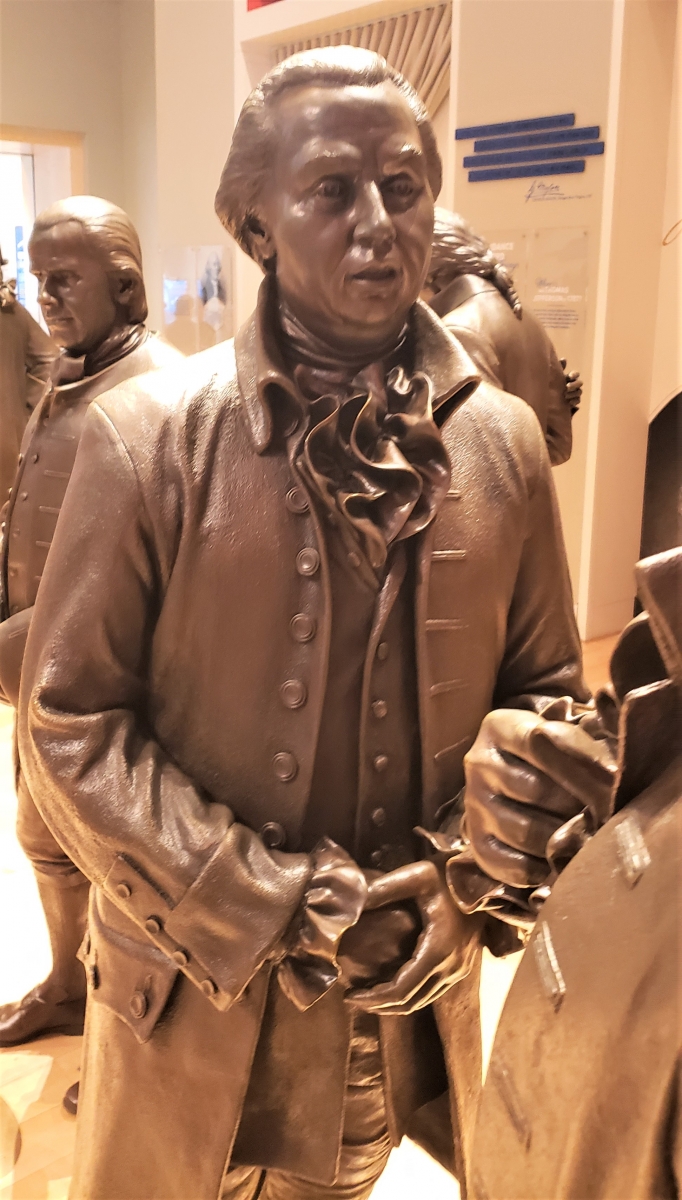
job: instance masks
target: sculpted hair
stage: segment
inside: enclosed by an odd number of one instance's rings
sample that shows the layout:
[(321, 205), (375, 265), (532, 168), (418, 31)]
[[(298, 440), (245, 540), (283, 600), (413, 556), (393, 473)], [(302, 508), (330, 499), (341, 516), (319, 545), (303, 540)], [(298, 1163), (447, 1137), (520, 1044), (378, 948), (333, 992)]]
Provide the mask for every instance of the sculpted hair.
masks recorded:
[(54, 204), (40, 213), (36, 219), (31, 236), (48, 230), (61, 223), (76, 223), (80, 225), (86, 238), (96, 243), (97, 248), (106, 268), (110, 273), (125, 276), (132, 281), (130, 301), (127, 308), (131, 324), (145, 322), (148, 311), (142, 268), (142, 255), (138, 235), (128, 215), (120, 208), (102, 199), (92, 196), (75, 196)]
[[(339, 46), (305, 51), (291, 56), (269, 72), (253, 90), (245, 102), (236, 125), (228, 158), (224, 168), (216, 197), (215, 208), (221, 222), (247, 254), (259, 261), (253, 247), (250, 232), (257, 219), (258, 201), (272, 167), (275, 150), (275, 130), (272, 111), (276, 101), (286, 89), (310, 85), (331, 87), (350, 86), (373, 87), (388, 81), (394, 85), (407, 102), (418, 126), (427, 163), (429, 181), (434, 197), (439, 194), (442, 183), (442, 165), (430, 119), (422, 101), (412, 86), (378, 54), (358, 48)], [(269, 264), (259, 263), (264, 269)]]
[(437, 291), (442, 290), (457, 277), (464, 274), (474, 274), (492, 281), (518, 317), (522, 317), (522, 307), (510, 273), (493, 253), (488, 243), (476, 233), (461, 216), (446, 209), (436, 207), (431, 261), (427, 285), (434, 286)]

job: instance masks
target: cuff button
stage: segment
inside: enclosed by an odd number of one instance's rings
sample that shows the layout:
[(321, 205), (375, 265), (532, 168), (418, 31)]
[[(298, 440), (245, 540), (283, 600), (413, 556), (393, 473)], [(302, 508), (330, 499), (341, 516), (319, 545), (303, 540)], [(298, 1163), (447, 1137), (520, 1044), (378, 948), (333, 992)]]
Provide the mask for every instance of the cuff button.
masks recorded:
[(160, 933), (162, 929), (162, 923), (159, 918), (152, 916), (145, 921), (145, 928), (147, 932), (153, 935)]
[(140, 991), (135, 991), (132, 996), (129, 1003), (129, 1007), (133, 1017), (139, 1020), (143, 1018), (146, 1014), (148, 1009), (148, 1000), (144, 993)]
[(187, 966), (189, 962), (189, 954), (180, 948), (171, 954), (172, 961), (178, 966), (182, 968)]
[(217, 994), (218, 988), (214, 981), (210, 978), (206, 978), (201, 982), (200, 987), (201, 991), (209, 998), (213, 997)]

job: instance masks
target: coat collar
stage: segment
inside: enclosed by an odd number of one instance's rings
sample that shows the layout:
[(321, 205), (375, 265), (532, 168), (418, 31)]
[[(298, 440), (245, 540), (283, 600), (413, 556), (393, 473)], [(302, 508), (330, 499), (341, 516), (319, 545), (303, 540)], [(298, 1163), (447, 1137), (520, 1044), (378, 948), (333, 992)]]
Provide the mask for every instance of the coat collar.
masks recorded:
[[(238, 332), (235, 339), (237, 374), (241, 398), (256, 449), (261, 454), (269, 447), (274, 433), (273, 410), (273, 385), (282, 390), (295, 406), (300, 404), (298, 391), (286, 366), (274, 334), (277, 325), (276, 290), (271, 277), (267, 275), (260, 287), (256, 310)], [(434, 386), (433, 405), (434, 414), (446, 402), (463, 390), (477, 384), (482, 379), (472, 360), (426, 304), (419, 299), (414, 306), (410, 317), (415, 343), (415, 370), (425, 372)]]

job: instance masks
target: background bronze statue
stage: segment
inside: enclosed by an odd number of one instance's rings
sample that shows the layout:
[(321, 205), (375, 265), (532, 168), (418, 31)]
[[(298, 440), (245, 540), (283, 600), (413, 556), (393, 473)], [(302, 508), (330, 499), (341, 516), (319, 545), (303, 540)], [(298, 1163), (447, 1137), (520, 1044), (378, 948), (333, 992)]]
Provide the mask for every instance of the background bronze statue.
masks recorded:
[(18, 300), (13, 280), (4, 280), (2, 269), (7, 263), (0, 251), (0, 507), (4, 504), (16, 471), (16, 462), (24, 430), (33, 409), (43, 394), (50, 372), (51, 365), (58, 352), (57, 347)]
[[(60, 202), (38, 215), (29, 244), (30, 265), (39, 282), (39, 302), (54, 342), (63, 349), (54, 367), (52, 384), (35, 410), (24, 435), (10, 501), (4, 513), (2, 568), (2, 621), (0, 625), (0, 699), (17, 705), (23, 652), (33, 609), (88, 408), (95, 398), (126, 378), (183, 360), (180, 354), (144, 326), (147, 313), (139, 240), (129, 218), (121, 209), (97, 197), (83, 196)], [(0, 1046), (18, 1044), (48, 1031), (82, 1032), (85, 1000), (85, 973), (76, 957), (85, 929), (89, 882), (56, 841), (35, 806), (20, 764), (17, 760), (18, 838), (34, 869), (47, 922), (53, 961), (50, 976), (20, 1001), (0, 1007)], [(72, 577), (89, 569), (84, 561), (71, 566)]]
[[(494, 922), (460, 913), (444, 873), (459, 827), (465, 756), (492, 706), (522, 706), (531, 724), (554, 698), (587, 699), (545, 440), (527, 404), (489, 385), (419, 296), (427, 271), (441, 166), (428, 116), (414, 91), (375, 53), (336, 47), (295, 56), (268, 73), (241, 111), (216, 201), (219, 217), (265, 272), (256, 312), (234, 339), (187, 360), (180, 370), (129, 381), (91, 406), (39, 595), (23, 668), (20, 749), (38, 803), (77, 866), (94, 882), (85, 959), (90, 985), (73, 1197), (126, 1200), (366, 1197), (417, 1109), (451, 1087), (456, 1167), (464, 1186), (473, 1105), (479, 1090), (478, 945)], [(487, 738), (465, 792), (474, 845), (485, 861), (494, 840), (497, 869), (534, 882), (550, 872), (542, 840), (582, 806), (566, 779), (573, 730), (548, 772), (532, 765), (512, 718), (503, 753)]]
[(559, 360), (547, 332), (529, 309), (523, 309), (509, 273), (492, 252), (487, 242), (459, 215), (437, 207), (431, 263), (423, 295), (471, 356), (484, 379), (527, 401), (536, 413), (545, 435), (552, 465), (558, 465), (568, 460), (572, 447), (572, 418), (580, 403), (582, 384), (578, 371), (566, 372), (566, 360)]
[(607, 735), (617, 747), (619, 764), (612, 797), (615, 814), (585, 845), (557, 881), (514, 980), (498, 1028), (477, 1122), (472, 1193), (475, 1200), (585, 1200), (677, 1200), (682, 1189), (681, 1129), (679, 1100), (682, 1039), (680, 975), (680, 893), (682, 868), (682, 547), (639, 562), (637, 570), (639, 596), (645, 611), (626, 627), (611, 661), (612, 686), (596, 697)]

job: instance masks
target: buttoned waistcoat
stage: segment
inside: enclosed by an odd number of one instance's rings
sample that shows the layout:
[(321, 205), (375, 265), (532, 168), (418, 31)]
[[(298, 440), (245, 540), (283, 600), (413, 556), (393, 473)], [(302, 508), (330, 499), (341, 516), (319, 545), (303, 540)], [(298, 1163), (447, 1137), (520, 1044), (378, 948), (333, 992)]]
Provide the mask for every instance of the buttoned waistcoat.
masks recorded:
[[(262, 353), (263, 332), (256, 316), (233, 344), (221, 344), (169, 372), (127, 383), (91, 409), (41, 588), (25, 659), (20, 706), (21, 757), (37, 802), (70, 855), (94, 882), (90, 941), (85, 950), (91, 997), (73, 1196), (107, 1200), (215, 1200), (236, 1129), (259, 1029), (269, 973), (306, 888), (311, 864), (299, 847), (325, 686), (330, 619), (326, 556), (312, 505), (302, 514), (285, 504), (292, 482), (286, 456), (270, 441), (264, 390), (278, 372)], [(452, 491), (419, 543), (415, 611), (423, 785), (422, 822), (433, 827), (439, 809), (463, 784), (463, 759), (487, 710), (523, 695), (585, 695), (565, 559), (547, 455), (538, 422), (524, 403), (476, 381), (469, 361), (433, 314), (420, 304), (413, 315), (418, 368), (429, 369), (436, 395), (448, 396), (437, 415), (452, 463)], [(458, 1115), (477, 1090), (478, 1050), (455, 1041), (475, 1012), (478, 994), (464, 982), (452, 991), (444, 1036)], [(293, 677), (305, 682), (307, 702), (294, 710), (282, 703), (281, 684)], [(303, 1172), (316, 1173), (314, 1132)], [(475, 1067), (458, 1083), (458, 1063)]]

